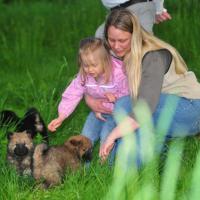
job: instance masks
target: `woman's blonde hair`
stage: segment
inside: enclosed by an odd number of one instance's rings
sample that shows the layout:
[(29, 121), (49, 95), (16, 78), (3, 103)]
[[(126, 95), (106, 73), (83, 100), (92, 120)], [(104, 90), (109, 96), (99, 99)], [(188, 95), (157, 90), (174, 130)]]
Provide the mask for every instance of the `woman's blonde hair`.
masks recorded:
[(81, 41), (79, 46), (78, 59), (78, 64), (80, 68), (79, 72), (84, 83), (85, 83), (87, 76), (87, 75), (85, 72), (83, 67), (85, 63), (87, 63), (86, 57), (90, 54), (92, 54), (97, 51), (98, 51), (98, 54), (100, 57), (101, 65), (104, 72), (104, 80), (106, 84), (110, 79), (112, 69), (111, 60), (109, 52), (109, 50), (104, 43), (102, 39), (93, 37), (89, 37), (82, 40)]
[(126, 9), (116, 9), (111, 12), (106, 21), (104, 33), (106, 43), (109, 47), (108, 36), (108, 29), (111, 25), (123, 31), (126, 31), (132, 34), (131, 45), (131, 50), (124, 58), (125, 65), (128, 78), (130, 91), (132, 98), (137, 98), (141, 79), (142, 65), (142, 59), (146, 52), (154, 50), (163, 49), (163, 48), (167, 49), (171, 52), (175, 66), (176, 74), (182, 74), (187, 71), (187, 67), (183, 59), (174, 47), (152, 35), (152, 34), (145, 31), (141, 26), (138, 21), (136, 16), (132, 13)]

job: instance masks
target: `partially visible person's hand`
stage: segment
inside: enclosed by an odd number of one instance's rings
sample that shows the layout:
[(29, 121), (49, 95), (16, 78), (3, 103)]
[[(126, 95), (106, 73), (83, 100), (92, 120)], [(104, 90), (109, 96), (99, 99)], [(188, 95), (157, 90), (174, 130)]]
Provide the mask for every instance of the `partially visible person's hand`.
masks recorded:
[(97, 119), (104, 121), (106, 121), (106, 120), (102, 115), (101, 113), (97, 112), (95, 112), (95, 115)]
[(100, 146), (99, 156), (103, 162), (107, 159), (108, 156), (114, 145), (115, 141), (111, 138), (108, 137), (104, 143)]
[(105, 97), (107, 98), (110, 103), (114, 103), (116, 100), (117, 99), (115, 95), (111, 93), (105, 93)]
[(161, 13), (160, 14), (156, 14), (155, 19), (155, 23), (158, 24), (167, 20), (168, 20), (172, 19), (171, 15), (168, 13), (166, 9)]
[(103, 103), (107, 103), (109, 101), (105, 99), (96, 99), (88, 95), (86, 95), (85, 98), (86, 103), (91, 109), (92, 110), (95, 112), (103, 113), (107, 114), (111, 114), (112, 113), (112, 109), (111, 111), (110, 109), (103, 106)]
[(48, 130), (52, 132), (55, 132), (58, 127), (62, 124), (63, 120), (62, 119), (58, 117), (58, 118), (55, 119), (51, 121), (48, 125)]

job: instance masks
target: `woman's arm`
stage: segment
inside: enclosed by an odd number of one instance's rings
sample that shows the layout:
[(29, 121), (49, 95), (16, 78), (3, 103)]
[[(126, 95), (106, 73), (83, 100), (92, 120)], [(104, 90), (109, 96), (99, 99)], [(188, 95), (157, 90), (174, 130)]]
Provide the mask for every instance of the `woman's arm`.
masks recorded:
[(114, 129), (113, 130), (109, 135), (106, 140), (101, 146), (100, 148), (99, 155), (102, 160), (105, 160), (108, 156), (110, 152), (113, 147), (115, 140), (124, 136), (128, 134), (133, 133), (138, 127), (139, 129), (139, 124), (132, 118), (128, 116)]
[[(142, 62), (142, 75), (141, 82), (139, 90), (139, 94), (138, 99), (142, 99), (143, 100), (147, 103), (150, 108), (151, 112), (153, 113), (158, 103), (162, 87), (164, 76), (165, 74), (168, 70), (170, 66), (172, 60), (172, 56), (170, 52), (169, 51), (165, 49), (160, 49), (162, 50), (154, 51), (150, 52), (145, 55)], [(127, 117), (124, 121), (119, 124), (110, 134), (103, 145), (100, 147), (100, 151), (99, 155), (103, 160), (106, 159), (110, 152), (114, 144), (115, 140), (129, 133), (133, 133), (139, 126), (139, 125), (133, 118), (129, 117)], [(134, 112), (134, 108), (133, 106), (133, 110)]]
[(145, 101), (149, 107), (153, 114), (159, 101), (160, 95), (161, 94), (164, 77), (164, 76), (167, 72), (168, 71), (171, 64), (172, 58), (172, 56), (170, 52), (166, 49), (159, 49), (161, 50), (151, 51), (147, 53), (146, 53), (142, 61), (142, 75), (139, 89), (138, 94), (138, 100), (142, 100), (141, 99)]

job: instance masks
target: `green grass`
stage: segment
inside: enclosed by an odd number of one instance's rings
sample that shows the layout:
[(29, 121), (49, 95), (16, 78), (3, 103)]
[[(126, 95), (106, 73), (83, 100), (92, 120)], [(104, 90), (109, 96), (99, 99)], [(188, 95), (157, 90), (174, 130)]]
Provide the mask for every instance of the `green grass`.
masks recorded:
[[(80, 39), (94, 34), (97, 27), (104, 19), (106, 12), (100, 1), (94, 0), (77, 1), (79, 0), (57, 1), (53, 0), (35, 1), (16, 0), (7, 6), (0, 2), (0, 98), (0, 109), (12, 109), (22, 116), (27, 108), (33, 106), (39, 109), (46, 123), (56, 116), (58, 103), (62, 92), (66, 86), (72, 79), (78, 70), (76, 59), (78, 46)], [(200, 183), (199, 138), (188, 138), (171, 144), (169, 155), (161, 171), (158, 158), (153, 156), (139, 174), (134, 168), (127, 172), (123, 169), (121, 157), (118, 158), (116, 167), (111, 168), (106, 165), (100, 166), (98, 158), (98, 147), (96, 147), (90, 170), (82, 169), (75, 174), (66, 173), (63, 184), (47, 191), (39, 190), (33, 179), (29, 177), (19, 177), (13, 169), (6, 165), (6, 148), (7, 142), (5, 130), (0, 130), (0, 199), (27, 199), (96, 199), (139, 199), (143, 200), (170, 199), (198, 199), (200, 191)], [(198, 0), (176, 0), (167, 0), (166, 5), (173, 18), (172, 20), (155, 26), (155, 34), (175, 46), (187, 62), (189, 69), (194, 71), (200, 81), (200, 70), (199, 66), (200, 60), (200, 45), (199, 34), (200, 24), (199, 5)], [(56, 133), (50, 135), (50, 144), (60, 144), (71, 135), (80, 133), (89, 110), (83, 101), (71, 116)], [(153, 143), (148, 143), (149, 148), (154, 148)]]

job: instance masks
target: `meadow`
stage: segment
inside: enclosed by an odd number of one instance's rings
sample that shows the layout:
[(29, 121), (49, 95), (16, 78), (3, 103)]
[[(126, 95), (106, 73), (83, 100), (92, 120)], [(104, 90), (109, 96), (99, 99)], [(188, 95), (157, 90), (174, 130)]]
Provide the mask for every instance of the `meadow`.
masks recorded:
[[(13, 110), (21, 117), (28, 107), (36, 107), (41, 113), (46, 123), (57, 115), (57, 108), (62, 92), (78, 71), (77, 60), (77, 51), (80, 39), (93, 35), (96, 29), (103, 21), (107, 12), (100, 1), (94, 0), (81, 1), (77, 0), (45, 0), (41, 1), (35, 0), (14, 0), (9, 4), (5, 4), (0, 0), (0, 110), (7, 109)], [(198, 137), (181, 139), (172, 143), (164, 166), (160, 171), (159, 159), (151, 154), (147, 155), (154, 158), (139, 172), (134, 168), (127, 173), (121, 165), (123, 158), (118, 158), (115, 166), (100, 165), (98, 157), (98, 144), (94, 151), (94, 157), (89, 170), (84, 168), (74, 174), (67, 173), (62, 184), (46, 191), (38, 189), (32, 177), (19, 177), (15, 171), (6, 164), (6, 147), (7, 143), (6, 130), (0, 129), (0, 199), (5, 200), (53, 199), (84, 200), (109, 199), (120, 200), (126, 199), (158, 200), (190, 199), (194, 200), (199, 199), (200, 191), (200, 141)], [(200, 17), (199, 13), (200, 7), (198, 0), (166, 0), (165, 4), (173, 20), (154, 26), (154, 34), (177, 48), (185, 60), (190, 70), (194, 71), (200, 81), (200, 42), (199, 38), (200, 24)], [(80, 133), (89, 110), (83, 100), (76, 110), (55, 134), (50, 134), (50, 144), (61, 144), (71, 135)], [(35, 142), (41, 142), (38, 137)], [(155, 145), (151, 143), (150, 148)]]

